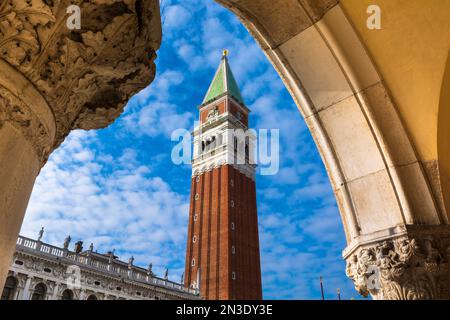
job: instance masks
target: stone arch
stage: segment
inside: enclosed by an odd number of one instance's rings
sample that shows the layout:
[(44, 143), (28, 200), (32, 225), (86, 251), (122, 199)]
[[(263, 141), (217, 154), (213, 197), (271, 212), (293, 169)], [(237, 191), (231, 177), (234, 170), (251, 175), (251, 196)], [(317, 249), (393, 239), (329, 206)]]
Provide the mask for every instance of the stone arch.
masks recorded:
[[(348, 244), (342, 254), (347, 261), (347, 274), (355, 282), (357, 290), (364, 295), (372, 294), (376, 298), (392, 298), (399, 299), (417, 297), (416, 293), (410, 294), (406, 291), (389, 289), (389, 282), (395, 282), (389, 275), (395, 271), (388, 266), (382, 265), (383, 259), (391, 253), (412, 252), (419, 247), (425, 251), (432, 247), (446, 253), (448, 245), (441, 247), (439, 237), (450, 237), (448, 217), (439, 205), (426, 172), (400, 116), (390, 92), (362, 39), (352, 24), (339, 0), (281, 0), (275, 6), (271, 0), (254, 1), (248, 0), (215, 0), (235, 14), (257, 41), (289, 90), (315, 141), (325, 165), (337, 200)], [(356, 271), (366, 270), (372, 266), (382, 269), (381, 289), (369, 289), (366, 275)], [(397, 261), (390, 261), (400, 265), (401, 272), (407, 272), (404, 279), (411, 279), (415, 270), (405, 271), (412, 262), (409, 257), (400, 255)], [(445, 289), (439, 292), (425, 293), (418, 298), (449, 296)], [(403, 283), (397, 283), (399, 289)]]
[(62, 293), (61, 296), (61, 300), (74, 300), (74, 298), (75, 296), (73, 291), (69, 289), (65, 289)]
[(44, 283), (40, 282), (38, 283), (37, 283), (33, 289), (31, 297), (31, 300), (46, 300), (47, 291), (47, 287)]
[(438, 119), (438, 133), (437, 138), (439, 171), (437, 176), (441, 190), (437, 193), (442, 196), (441, 200), (441, 204), (446, 212), (450, 213), (450, 124), (449, 126), (450, 113), (450, 50), (449, 52), (442, 82), (440, 100)]

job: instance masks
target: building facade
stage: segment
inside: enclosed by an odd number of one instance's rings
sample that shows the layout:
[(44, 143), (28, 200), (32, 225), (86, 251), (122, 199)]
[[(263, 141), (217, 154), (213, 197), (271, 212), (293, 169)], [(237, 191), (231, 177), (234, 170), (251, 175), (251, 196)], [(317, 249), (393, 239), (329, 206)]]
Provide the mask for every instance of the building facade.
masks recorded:
[(75, 251), (68, 250), (69, 241), (66, 240), (63, 248), (50, 245), (39, 240), (35, 240), (19, 236), (11, 265), (1, 297), (2, 300), (178, 300), (199, 299), (198, 290), (190, 288), (185, 288), (182, 284), (171, 281), (167, 278), (167, 271), (164, 278), (157, 277), (153, 273), (150, 266), (146, 269), (133, 265), (133, 258), (126, 262), (120, 260), (112, 252), (101, 254), (93, 251), (92, 244), (89, 250), (83, 251), (81, 242), (75, 243)]
[(262, 299), (259, 244), (255, 178), (255, 165), (253, 161), (253, 150), (256, 137), (248, 128), (248, 118), (250, 111), (245, 105), (227, 59), (227, 54), (225, 50), (223, 58), (199, 110), (200, 124), (193, 130), (194, 150), (192, 165), (191, 196), (185, 274), (185, 286), (189, 288), (199, 288), (201, 297), (207, 299)]

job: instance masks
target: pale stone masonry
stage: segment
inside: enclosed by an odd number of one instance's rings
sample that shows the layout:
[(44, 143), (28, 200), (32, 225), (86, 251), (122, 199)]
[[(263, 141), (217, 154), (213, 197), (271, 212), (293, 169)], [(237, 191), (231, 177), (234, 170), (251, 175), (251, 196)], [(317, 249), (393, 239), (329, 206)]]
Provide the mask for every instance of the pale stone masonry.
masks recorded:
[(133, 265), (132, 257), (128, 263), (120, 260), (112, 252), (101, 254), (93, 251), (92, 247), (79, 253), (39, 241), (19, 236), (5, 286), (2, 293), (2, 300), (184, 300), (199, 299), (198, 290), (190, 288), (185, 288), (182, 284), (163, 278), (155, 276), (150, 267), (146, 269)]
[[(324, 162), (338, 205), (347, 241), (343, 256), (347, 263), (346, 271), (359, 293), (365, 296), (370, 295), (375, 299), (450, 299), (450, 132), (448, 122), (450, 111), (449, 85), (450, 81), (449, 28), (450, 1), (435, 1), (431, 8), (429, 2), (412, 1), (378, 0), (374, 3), (356, 0), (216, 0), (235, 14), (249, 30), (279, 74), (294, 100), (309, 129)], [(367, 12), (369, 3), (378, 5), (382, 13), (382, 30), (368, 30), (366, 22), (370, 16)]]

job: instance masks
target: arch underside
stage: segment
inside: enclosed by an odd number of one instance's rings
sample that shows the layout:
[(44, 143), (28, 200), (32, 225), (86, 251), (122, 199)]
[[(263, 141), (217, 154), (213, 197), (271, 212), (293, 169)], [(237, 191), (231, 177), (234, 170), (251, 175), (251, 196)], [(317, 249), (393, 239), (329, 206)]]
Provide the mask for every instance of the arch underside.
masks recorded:
[[(448, 251), (448, 240), (450, 236), (447, 213), (423, 162), (420, 158), (402, 121), (391, 93), (346, 12), (338, 0), (285, 0), (274, 2), (270, 0), (215, 0), (237, 15), (258, 43), (279, 74), (291, 94), (310, 130), (326, 167), (340, 210), (348, 245), (342, 254), (348, 263), (347, 272), (361, 294), (366, 295), (370, 292), (375, 298), (390, 299), (441, 297), (441, 291), (424, 289), (418, 283), (418, 288), (388, 290), (383, 288), (371, 291), (367, 287), (367, 275), (360, 272), (370, 265), (377, 265), (381, 269), (380, 260), (390, 252), (395, 253), (399, 264), (404, 268), (413, 263), (410, 258), (398, 253), (402, 251), (412, 252), (419, 245), (426, 254), (431, 255), (429, 248), (436, 249), (441, 255)], [(403, 282), (413, 276), (402, 272), (401, 279), (382, 279), (383, 284)], [(420, 292), (407, 295), (408, 290)]]
[(444, 74), (442, 82), (440, 99), (438, 123), (438, 139), (437, 143), (438, 149), (439, 179), (442, 195), (442, 201), (446, 209), (450, 207), (450, 123), (449, 122), (450, 116), (450, 50), (449, 50)]

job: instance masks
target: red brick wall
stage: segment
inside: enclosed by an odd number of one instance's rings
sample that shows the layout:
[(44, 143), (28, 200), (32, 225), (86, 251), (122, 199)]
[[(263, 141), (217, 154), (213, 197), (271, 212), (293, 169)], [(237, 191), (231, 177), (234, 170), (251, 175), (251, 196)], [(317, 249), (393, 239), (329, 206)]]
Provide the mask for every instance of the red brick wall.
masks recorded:
[(243, 112), (242, 108), (235, 103), (230, 101), (229, 104), (230, 114), (231, 112), (234, 116), (235, 115), (239, 112), (241, 113), (242, 117), (240, 121), (246, 126), (248, 127), (248, 117), (244, 111)]
[[(198, 183), (193, 177), (191, 188), (191, 199), (187, 251), (186, 256), (185, 285), (189, 286), (197, 277), (197, 268), (201, 267), (201, 294), (204, 299), (261, 299), (261, 280), (256, 202), (255, 182), (227, 164), (201, 175)], [(236, 254), (231, 253), (231, 245), (236, 246)], [(196, 261), (196, 265), (192, 268), (191, 263), (193, 257)], [(193, 234), (197, 235), (197, 241), (192, 243)], [(234, 270), (237, 280), (233, 280), (231, 275)], [(235, 230), (231, 229), (231, 222), (235, 222)], [(194, 214), (198, 214), (198, 220), (194, 221)], [(195, 200), (195, 194), (199, 194), (199, 199)], [(233, 199), (235, 207), (230, 207)], [(231, 178), (234, 182), (234, 186), (231, 186)]]

